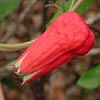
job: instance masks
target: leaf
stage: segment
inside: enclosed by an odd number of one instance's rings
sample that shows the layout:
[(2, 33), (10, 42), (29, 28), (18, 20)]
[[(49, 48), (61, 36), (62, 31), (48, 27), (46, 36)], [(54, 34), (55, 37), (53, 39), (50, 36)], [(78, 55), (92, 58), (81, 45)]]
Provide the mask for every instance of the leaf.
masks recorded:
[[(76, 10), (77, 13), (82, 14), (86, 11), (88, 7), (92, 5), (95, 1), (96, 3), (96, 0), (83, 0), (83, 1), (80, 5)], [(63, 6), (64, 12), (67, 12), (68, 11), (73, 0), (68, 0), (68, 2), (66, 2)], [(75, 3), (79, 0), (74, 0), (74, 4)]]
[[(73, 0), (69, 0), (65, 2), (64, 1), (64, 5), (63, 3), (61, 7), (63, 8), (59, 9), (58, 10), (56, 13), (48, 23), (46, 26), (46, 28), (59, 16), (64, 12), (68, 12), (73, 1)], [(83, 14), (87, 8), (93, 4), (96, 0), (83, 0), (82, 4), (77, 8), (76, 12), (80, 14)], [(75, 3), (78, 1), (76, 0), (74, 0), (74, 4)]]
[[(68, 12), (73, 1), (73, 0), (69, 0), (63, 4), (63, 10), (64, 12)], [(74, 0), (74, 3), (77, 1), (78, 0)]]
[(3, 18), (1, 19), (0, 20), (0, 26), (2, 26), (6, 25), (9, 21), (8, 19)]
[(89, 6), (90, 6), (97, 0), (83, 0), (83, 1), (77, 9), (76, 12), (80, 14), (83, 14)]
[(52, 18), (48, 23), (46, 26), (47, 29), (48, 27), (57, 17), (63, 13), (63, 10), (61, 9), (59, 9)]
[(15, 9), (16, 9), (20, 2), (20, 0), (0, 0), (0, 19), (7, 16), (8, 15)]
[(77, 84), (82, 87), (85, 88), (89, 89), (93, 89), (97, 88), (100, 84), (100, 65), (96, 67), (87, 72), (83, 75), (81, 77), (78, 81)]
[(63, 4), (62, 5), (61, 7), (63, 8), (59, 9), (58, 10), (52, 18), (48, 23), (46, 26), (47, 29), (49, 25), (59, 16), (64, 12), (67, 12), (68, 11), (73, 0), (70, 0), (68, 1)]

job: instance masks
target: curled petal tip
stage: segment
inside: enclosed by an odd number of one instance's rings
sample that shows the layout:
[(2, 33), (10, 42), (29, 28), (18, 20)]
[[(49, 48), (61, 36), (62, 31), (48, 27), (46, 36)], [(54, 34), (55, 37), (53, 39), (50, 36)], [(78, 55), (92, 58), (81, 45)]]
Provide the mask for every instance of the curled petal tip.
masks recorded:
[(21, 85), (22, 86), (27, 82), (23, 81)]
[(24, 75), (22, 74), (21, 73), (19, 70), (18, 68), (17, 72), (14, 73), (18, 75)]

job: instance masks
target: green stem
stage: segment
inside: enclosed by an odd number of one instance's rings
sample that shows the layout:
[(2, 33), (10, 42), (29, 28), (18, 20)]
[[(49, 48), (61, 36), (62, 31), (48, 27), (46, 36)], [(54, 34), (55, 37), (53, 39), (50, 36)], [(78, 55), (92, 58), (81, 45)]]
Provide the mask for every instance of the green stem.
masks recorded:
[(59, 9), (60, 7), (57, 2), (56, 3), (50, 4), (46, 4), (45, 7), (55, 7)]
[(71, 11), (75, 11), (80, 5), (83, 1), (84, 0), (77, 0), (77, 1), (73, 6), (71, 9)]
[(7, 49), (16, 49), (20, 48), (21, 49), (27, 47), (35, 41), (36, 40), (32, 40), (27, 42), (16, 44), (5, 44), (1, 43), (0, 46), (0, 48)]
[(46, 5), (44, 6), (46, 7), (55, 7), (55, 4), (48, 4)]
[(72, 0), (71, 4), (68, 11), (71, 11), (75, 2), (75, 0)]

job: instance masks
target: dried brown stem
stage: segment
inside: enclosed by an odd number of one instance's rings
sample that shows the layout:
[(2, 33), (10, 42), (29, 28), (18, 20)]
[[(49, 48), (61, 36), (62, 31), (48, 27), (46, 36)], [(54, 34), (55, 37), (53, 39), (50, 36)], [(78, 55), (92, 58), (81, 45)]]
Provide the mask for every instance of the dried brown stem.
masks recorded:
[(98, 28), (91, 24), (87, 24), (90, 28), (92, 30), (96, 32), (100, 33), (100, 28)]

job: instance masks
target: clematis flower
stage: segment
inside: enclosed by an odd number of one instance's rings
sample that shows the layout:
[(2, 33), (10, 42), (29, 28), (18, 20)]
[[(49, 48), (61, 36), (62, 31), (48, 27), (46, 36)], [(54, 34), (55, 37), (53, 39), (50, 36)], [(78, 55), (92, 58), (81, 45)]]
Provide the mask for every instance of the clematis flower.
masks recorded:
[(92, 32), (90, 30), (88, 26), (85, 22), (83, 18), (78, 14), (74, 12), (66, 12), (59, 16), (49, 27), (32, 45), (28, 48), (26, 50), (16, 61), (13, 65), (14, 66), (19, 70), (16, 73), (19, 75), (23, 75), (23, 83), (33, 80), (53, 70), (63, 64), (69, 61), (73, 58), (77, 56), (81, 56), (86, 54), (92, 48), (94, 44), (94, 36)]

